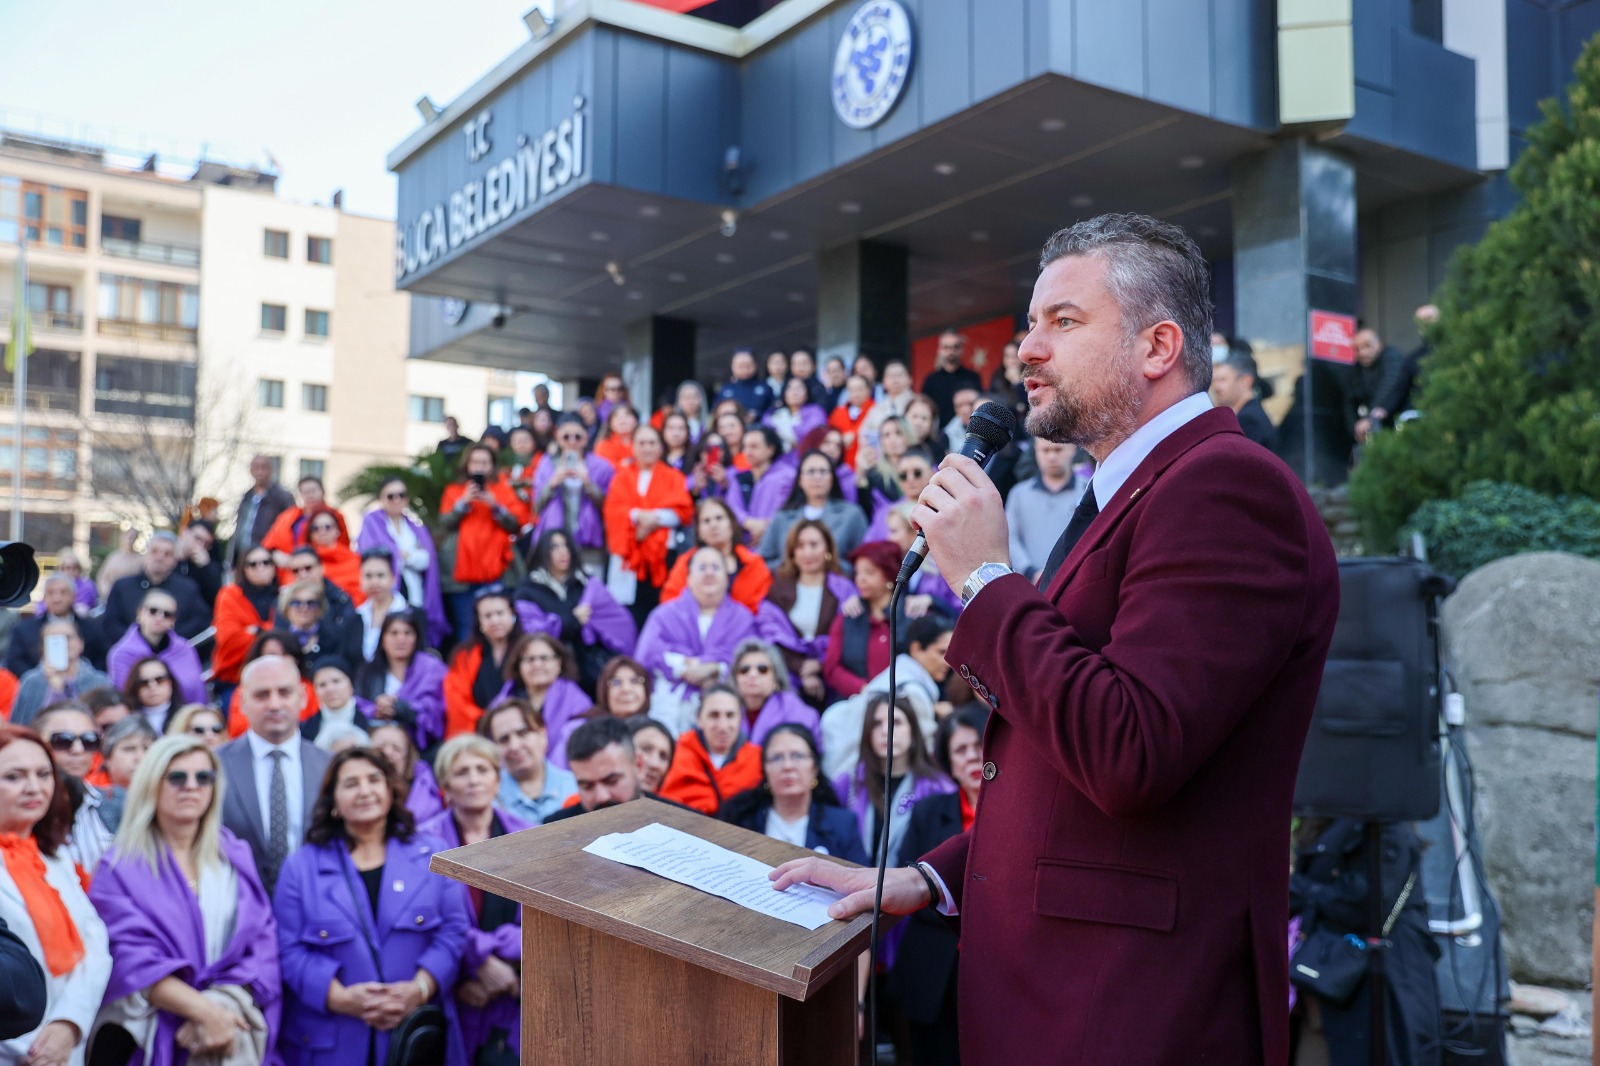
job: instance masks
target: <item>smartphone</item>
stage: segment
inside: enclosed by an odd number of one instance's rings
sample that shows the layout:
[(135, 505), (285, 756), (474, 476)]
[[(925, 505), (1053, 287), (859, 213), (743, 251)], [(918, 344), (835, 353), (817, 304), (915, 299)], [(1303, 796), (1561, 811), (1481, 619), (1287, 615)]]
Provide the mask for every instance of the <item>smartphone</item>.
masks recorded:
[(43, 643), (44, 662), (51, 668), (58, 671), (65, 670), (68, 666), (68, 637), (64, 634), (56, 633), (45, 636)]
[(708, 467), (722, 464), (722, 454), (720, 446), (714, 446), (707, 449), (704, 454), (704, 462)]
[(486, 475), (479, 473), (469, 475), (471, 481), (482, 491), (486, 486)]

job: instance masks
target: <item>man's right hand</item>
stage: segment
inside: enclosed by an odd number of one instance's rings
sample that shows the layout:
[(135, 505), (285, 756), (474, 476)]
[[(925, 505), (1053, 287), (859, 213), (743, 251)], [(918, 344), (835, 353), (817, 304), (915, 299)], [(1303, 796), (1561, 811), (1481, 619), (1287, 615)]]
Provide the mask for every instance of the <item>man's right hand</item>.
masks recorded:
[[(804, 858), (790, 861), (776, 868), (769, 876), (776, 890), (781, 891), (796, 883), (806, 882), (844, 894), (844, 898), (829, 907), (829, 915), (836, 919), (847, 919), (872, 910), (875, 895), (876, 873), (874, 869), (846, 867), (821, 858)], [(918, 871), (903, 866), (886, 871), (882, 903), (884, 914), (907, 915), (921, 910), (932, 902), (926, 881)]]

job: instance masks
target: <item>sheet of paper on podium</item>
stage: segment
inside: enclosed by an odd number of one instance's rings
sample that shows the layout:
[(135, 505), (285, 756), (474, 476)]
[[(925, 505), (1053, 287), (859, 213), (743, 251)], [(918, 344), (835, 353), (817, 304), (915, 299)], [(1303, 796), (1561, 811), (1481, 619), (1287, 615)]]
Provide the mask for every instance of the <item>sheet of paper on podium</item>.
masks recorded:
[(657, 822), (631, 832), (606, 834), (582, 849), (587, 853), (634, 866), (731, 901), (746, 908), (813, 930), (833, 921), (826, 909), (842, 895), (810, 884), (798, 884), (781, 893), (774, 890), (768, 875), (775, 867)]

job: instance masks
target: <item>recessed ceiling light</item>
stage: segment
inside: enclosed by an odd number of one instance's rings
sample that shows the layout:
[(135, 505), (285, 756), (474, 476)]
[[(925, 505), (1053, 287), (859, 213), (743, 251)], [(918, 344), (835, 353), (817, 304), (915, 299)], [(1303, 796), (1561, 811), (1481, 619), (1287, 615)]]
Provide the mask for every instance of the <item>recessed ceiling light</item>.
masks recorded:
[(1058, 132), (1066, 128), (1067, 122), (1063, 119), (1056, 117), (1042, 119), (1039, 123), (1040, 130), (1047, 132)]
[(804, 303), (806, 299), (805, 293), (798, 291), (792, 291), (786, 294), (786, 298), (789, 302), (798, 303)]
[(957, 172), (958, 168), (956, 164), (948, 162), (940, 162), (935, 164), (933, 168), (936, 173), (942, 176), (950, 176)]
[(742, 316), (747, 319), (754, 319), (759, 317), (759, 311), (753, 308), (747, 308), (742, 311)]
[(779, 229), (775, 229), (770, 232), (771, 239), (778, 241), (787, 241), (790, 237), (790, 233), (786, 230)]
[(678, 271), (670, 272), (666, 275), (666, 280), (672, 283), (679, 284), (686, 282), (688, 278), (686, 274)]
[(1078, 208), (1085, 208), (1093, 205), (1095, 199), (1091, 196), (1086, 194), (1073, 195), (1069, 200), (1069, 205)]
[(732, 253), (722, 252), (715, 255), (715, 261), (722, 264), (730, 264), (735, 261), (735, 257)]
[(651, 218), (659, 217), (661, 213), (660, 207), (653, 204), (646, 204), (639, 207), (638, 211), (642, 217)]
[(981, 230), (973, 230), (970, 235), (970, 239), (975, 242), (987, 242), (990, 237), (989, 231)]
[(1188, 170), (1199, 169), (1205, 165), (1205, 159), (1197, 155), (1190, 155), (1179, 158), (1178, 162), (1179, 168)]
[(860, 203), (853, 201), (844, 201), (837, 206), (842, 213), (851, 214), (859, 214), (863, 208)]
[(589, 240), (596, 242), (606, 242), (610, 240), (610, 235), (605, 231), (592, 231), (589, 235)]

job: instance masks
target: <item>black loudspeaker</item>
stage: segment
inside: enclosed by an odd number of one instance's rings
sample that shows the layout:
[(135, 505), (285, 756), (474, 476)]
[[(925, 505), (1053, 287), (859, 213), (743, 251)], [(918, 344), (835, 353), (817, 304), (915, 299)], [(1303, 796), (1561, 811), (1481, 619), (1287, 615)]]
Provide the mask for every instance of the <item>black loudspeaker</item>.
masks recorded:
[(1341, 599), (1337, 624), (1299, 770), (1294, 800), (1296, 814), (1324, 817), (1349, 817), (1372, 821), (1409, 821), (1430, 819), (1439, 809), (1441, 752), (1439, 740), (1440, 688), (1437, 612), (1439, 600), (1453, 584), (1418, 561), (1393, 557), (1355, 557), (1339, 560)]

